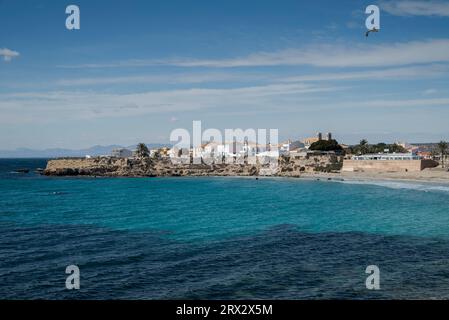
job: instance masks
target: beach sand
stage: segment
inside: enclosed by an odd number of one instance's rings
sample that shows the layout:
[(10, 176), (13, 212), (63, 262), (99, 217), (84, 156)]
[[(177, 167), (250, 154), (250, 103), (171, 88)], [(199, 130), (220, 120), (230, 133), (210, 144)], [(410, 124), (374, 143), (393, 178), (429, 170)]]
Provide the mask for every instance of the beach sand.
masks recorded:
[(426, 169), (419, 172), (352, 172), (330, 173), (303, 173), (300, 178), (304, 178), (330, 180), (380, 180), (409, 181), (413, 182), (420, 181), (418, 182), (436, 183), (449, 184), (449, 173), (447, 169), (439, 168), (433, 168), (431, 169)]

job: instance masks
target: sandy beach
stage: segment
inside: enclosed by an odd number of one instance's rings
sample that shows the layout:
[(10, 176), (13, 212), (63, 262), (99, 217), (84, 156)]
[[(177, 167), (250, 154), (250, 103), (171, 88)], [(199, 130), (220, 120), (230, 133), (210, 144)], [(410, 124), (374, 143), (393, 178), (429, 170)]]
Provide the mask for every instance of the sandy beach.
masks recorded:
[(434, 183), (449, 184), (449, 172), (447, 168), (434, 168), (430, 169), (426, 169), (419, 172), (352, 172), (330, 173), (302, 173), (301, 178), (320, 179), (329, 179), (360, 180), (383, 180), (404, 181), (417, 182)]

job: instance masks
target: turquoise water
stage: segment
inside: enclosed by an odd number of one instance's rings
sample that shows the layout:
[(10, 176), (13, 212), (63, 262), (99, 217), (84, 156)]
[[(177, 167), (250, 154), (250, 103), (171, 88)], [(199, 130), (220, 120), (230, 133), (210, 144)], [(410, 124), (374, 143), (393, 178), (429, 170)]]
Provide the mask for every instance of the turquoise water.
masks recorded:
[(290, 224), (305, 232), (317, 232), (332, 231), (336, 232), (355, 231), (384, 234), (449, 237), (449, 187), (428, 186), (423, 190), (424, 185), (402, 183), (403, 189), (392, 183), (396, 188), (375, 185), (289, 179), (210, 178), (120, 178), (114, 179), (58, 178), (26, 179), (0, 180), (2, 214), (0, 220), (13, 221), (22, 224), (79, 224), (106, 227), (116, 230), (155, 230), (166, 233), (170, 237), (181, 240), (199, 240), (205, 238), (219, 238), (257, 232), (275, 225)]
[[(436, 288), (432, 281), (407, 289), (402, 271), (415, 272), (416, 278), (436, 274), (447, 283), (449, 279), (444, 267), (449, 259), (449, 186), (422, 183), (309, 181), (299, 179), (203, 178), (51, 178), (36, 175), (11, 173), (14, 167), (45, 166), (44, 160), (0, 160), (0, 244), (7, 249), (0, 253), (0, 276), (5, 280), (0, 286), (1, 297), (20, 298), (318, 298), (371, 298), (446, 297), (446, 286), (440, 283)], [(57, 284), (65, 274), (56, 274), (73, 260), (96, 275), (94, 281), (114, 281), (114, 287), (104, 292), (92, 289), (101, 287), (98, 283), (86, 288), (76, 297)], [(364, 291), (364, 268), (372, 261), (383, 262), (388, 272), (385, 277), (395, 289), (374, 293)], [(33, 271), (42, 281), (36, 283), (33, 292), (25, 290), (31, 284), (25, 284), (24, 273), (32, 278)], [(98, 275), (102, 265), (121, 273), (117, 278)], [(37, 272), (39, 265), (55, 271), (52, 275)], [(139, 277), (150, 278), (152, 283), (146, 288)], [(340, 269), (339, 277), (331, 272)], [(232, 291), (221, 291), (231, 285)], [(255, 269), (255, 275), (246, 273)], [(436, 291), (428, 288), (431, 283)], [(373, 249), (373, 243), (381, 245)]]

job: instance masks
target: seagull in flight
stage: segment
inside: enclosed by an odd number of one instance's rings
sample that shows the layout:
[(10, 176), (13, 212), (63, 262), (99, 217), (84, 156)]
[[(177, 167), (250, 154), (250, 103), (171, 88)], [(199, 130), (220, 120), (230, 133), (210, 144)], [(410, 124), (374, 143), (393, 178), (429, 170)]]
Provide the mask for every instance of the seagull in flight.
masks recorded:
[(373, 29), (367, 31), (365, 35), (367, 36), (365, 37), (368, 37), (370, 32), (378, 32), (379, 30), (374, 27)]

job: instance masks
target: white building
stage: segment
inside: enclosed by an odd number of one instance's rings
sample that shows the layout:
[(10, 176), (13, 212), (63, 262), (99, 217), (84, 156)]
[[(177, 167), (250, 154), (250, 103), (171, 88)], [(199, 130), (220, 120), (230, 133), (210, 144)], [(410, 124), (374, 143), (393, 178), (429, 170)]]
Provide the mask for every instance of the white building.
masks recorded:
[(193, 148), (192, 151), (196, 157), (211, 158), (219, 160), (226, 159), (243, 159), (249, 157), (256, 157), (259, 153), (264, 152), (267, 150), (266, 146), (261, 146), (254, 142), (244, 141), (243, 143), (238, 141), (228, 142), (223, 143), (219, 142), (212, 141), (204, 144), (200, 147)]
[(386, 153), (382, 153), (380, 154), (368, 154), (362, 155), (352, 156), (352, 160), (419, 160), (422, 158), (412, 153), (392, 153), (390, 154)]
[(190, 149), (188, 148), (183, 148), (173, 147), (168, 151), (168, 155), (174, 163), (183, 164), (190, 163)]
[(278, 144), (279, 152), (282, 155), (286, 155), (290, 153), (291, 145), (291, 140), (288, 140), (288, 141), (279, 145)]
[(133, 155), (132, 151), (125, 148), (117, 148), (112, 150), (111, 155), (112, 157), (125, 158), (130, 157)]

